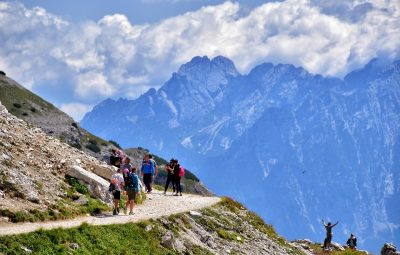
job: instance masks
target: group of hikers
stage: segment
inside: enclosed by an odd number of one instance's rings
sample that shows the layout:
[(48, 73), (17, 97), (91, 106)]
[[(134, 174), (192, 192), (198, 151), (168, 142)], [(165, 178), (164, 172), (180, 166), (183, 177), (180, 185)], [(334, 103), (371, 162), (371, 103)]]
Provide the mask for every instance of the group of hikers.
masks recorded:
[[(331, 244), (333, 236), (332, 229), (340, 222), (338, 221), (334, 224), (333, 225), (330, 221), (326, 224), (324, 220), (322, 220), (322, 224), (323, 224), (326, 230), (326, 237), (324, 240), (324, 245), (323, 243), (324, 250), (330, 250), (331, 248)], [(351, 234), (346, 243), (347, 247), (351, 248), (352, 249), (357, 249), (357, 240), (354, 234), (351, 233)]]
[[(119, 205), (122, 193), (126, 193), (128, 199), (124, 208), (124, 212), (126, 215), (129, 208), (129, 215), (133, 215), (133, 210), (135, 203), (135, 199), (141, 188), (141, 182), (138, 173), (138, 169), (132, 165), (129, 157), (124, 154), (122, 150), (112, 149), (109, 159), (109, 163), (117, 168), (117, 172), (111, 176), (109, 191), (113, 193), (113, 203), (114, 207), (113, 211), (113, 215), (119, 215)], [(181, 179), (184, 175), (185, 169), (179, 164), (177, 159), (171, 159), (164, 169), (167, 171), (167, 178), (164, 193), (165, 195), (171, 182), (172, 184), (174, 196), (182, 195)], [(158, 167), (156, 162), (151, 154), (145, 154), (140, 169), (141, 174), (146, 193), (149, 194), (153, 191), (154, 179), (158, 172)]]
[[(133, 215), (134, 202), (137, 195), (140, 191), (141, 182), (137, 173), (137, 168), (132, 165), (129, 157), (124, 154), (121, 150), (112, 149), (109, 159), (109, 163), (117, 168), (117, 173), (113, 174), (111, 178), (109, 191), (113, 193), (113, 205), (114, 203), (113, 215), (119, 215), (119, 205), (121, 198), (121, 193), (126, 192), (128, 199), (124, 208), (124, 212), (126, 215), (129, 208), (129, 215)], [(175, 196), (182, 195), (181, 179), (184, 175), (184, 168), (179, 163), (177, 159), (172, 158), (169, 163), (166, 164), (165, 169), (167, 173), (167, 177), (164, 189), (164, 193), (165, 195), (170, 185), (172, 183), (173, 195)], [(146, 193), (149, 194), (153, 191), (154, 179), (158, 172), (158, 167), (151, 154), (145, 154), (141, 166), (141, 173)], [(326, 230), (326, 237), (323, 246), (326, 251), (331, 249), (333, 235), (332, 230), (339, 222), (338, 220), (334, 225), (330, 222), (326, 223), (323, 219), (322, 222)], [(351, 234), (346, 243), (347, 246), (352, 249), (357, 249), (357, 240), (354, 234)]]

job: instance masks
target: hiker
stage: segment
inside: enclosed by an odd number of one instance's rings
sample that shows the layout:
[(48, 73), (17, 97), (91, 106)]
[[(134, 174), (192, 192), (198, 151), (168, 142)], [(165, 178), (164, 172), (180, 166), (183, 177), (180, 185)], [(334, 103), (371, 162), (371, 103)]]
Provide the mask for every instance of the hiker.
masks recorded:
[(171, 159), (169, 163), (167, 165), (166, 163), (165, 169), (167, 173), (167, 178), (165, 186), (164, 194), (166, 194), (168, 188), (170, 183), (172, 183), (173, 193), (175, 193), (175, 183), (173, 179), (173, 166), (174, 159)]
[(117, 155), (117, 151), (114, 147), (113, 149), (111, 149), (109, 160), (111, 165), (116, 166), (117, 160), (120, 160), (119, 155)]
[(174, 196), (178, 196), (178, 191), (180, 194), (181, 197), (182, 195), (182, 191), (180, 181), (181, 181), (180, 170), (181, 170), (180, 167), (179, 163), (177, 159), (175, 159), (174, 162), (173, 178), (175, 183), (176, 190), (176, 194), (175, 192)]
[(135, 204), (135, 200), (136, 196), (139, 191), (139, 179), (136, 173), (137, 169), (134, 167), (129, 171), (128, 176), (125, 182), (125, 188), (128, 198), (128, 200), (125, 207), (124, 212), (126, 215), (129, 206), (129, 215), (133, 215), (133, 209)]
[(154, 182), (155, 176), (157, 176), (158, 171), (158, 167), (155, 160), (153, 159), (153, 155), (149, 154), (149, 160), (152, 161), (154, 168), (154, 173), (151, 179), (151, 189), (153, 189)]
[(129, 157), (125, 157), (123, 161), (123, 164), (121, 164), (120, 169), (122, 170), (122, 174), (124, 178), (124, 182), (126, 182), (127, 179), (130, 172), (131, 172), (132, 166), (130, 162), (130, 158)]
[(324, 241), (324, 249), (326, 249), (330, 248), (333, 235), (332, 230), (332, 228), (336, 226), (339, 222), (339, 221), (332, 225), (331, 222), (328, 222), (326, 225), (325, 222), (322, 218), (322, 222), (326, 230), (326, 237)]
[(113, 215), (118, 215), (119, 213), (119, 202), (121, 198), (121, 191), (124, 185), (124, 181), (120, 168), (119, 170), (118, 168), (117, 173), (113, 174), (111, 178), (110, 190), (113, 194), (113, 198), (114, 206)]
[(146, 188), (146, 192), (149, 193), (151, 193), (152, 189), (152, 185), (151, 184), (154, 174), (154, 165), (153, 160), (150, 160), (149, 156), (147, 153), (144, 157), (142, 164), (141, 170), (143, 178), (143, 181)]
[(346, 243), (349, 248), (352, 249), (357, 249), (357, 238), (353, 235), (355, 234), (351, 234), (349, 238)]

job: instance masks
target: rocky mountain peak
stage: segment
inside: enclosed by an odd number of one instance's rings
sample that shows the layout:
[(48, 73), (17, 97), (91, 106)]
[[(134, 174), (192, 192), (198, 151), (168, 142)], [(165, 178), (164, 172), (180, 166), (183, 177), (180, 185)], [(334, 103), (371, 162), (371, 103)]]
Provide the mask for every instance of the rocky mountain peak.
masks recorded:
[(235, 76), (239, 75), (233, 62), (229, 59), (225, 57), (221, 56), (216, 57), (211, 60), (206, 56), (201, 57), (197, 56), (187, 63), (182, 65), (179, 69), (177, 73), (182, 76), (197, 78), (199, 73), (208, 75), (206, 74), (218, 73), (224, 76)]

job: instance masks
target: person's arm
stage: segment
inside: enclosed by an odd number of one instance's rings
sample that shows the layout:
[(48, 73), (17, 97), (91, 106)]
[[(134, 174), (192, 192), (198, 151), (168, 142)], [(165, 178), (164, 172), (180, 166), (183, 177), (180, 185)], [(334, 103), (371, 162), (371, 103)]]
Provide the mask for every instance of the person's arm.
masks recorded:
[(322, 219), (322, 223), (326, 228), (326, 225), (324, 219)]
[(338, 220), (336, 223), (331, 226), (334, 227), (340, 222)]

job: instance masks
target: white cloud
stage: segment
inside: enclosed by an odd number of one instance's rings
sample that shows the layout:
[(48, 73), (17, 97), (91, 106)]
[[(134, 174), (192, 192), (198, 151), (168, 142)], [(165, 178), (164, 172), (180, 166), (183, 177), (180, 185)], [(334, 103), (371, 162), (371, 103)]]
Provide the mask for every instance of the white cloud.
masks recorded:
[(90, 105), (79, 103), (74, 102), (72, 103), (62, 104), (59, 109), (66, 113), (70, 116), (76, 121), (78, 122), (83, 118), (84, 114), (91, 110), (93, 107), (94, 106)]
[(371, 58), (378, 57), (393, 59), (399, 57), (400, 43), (400, 2), (396, 0), (361, 0), (347, 1), (287, 0), (283, 2), (265, 3), (244, 16), (239, 4), (230, 2), (214, 6), (209, 6), (152, 24), (140, 25), (133, 24), (122, 14), (107, 15), (98, 21), (89, 21), (77, 24), (51, 14), (41, 8), (28, 9), (18, 2), (0, 2), (0, 40), (2, 44), (0, 51), (1, 67), (12, 77), (29, 87), (47, 83), (67, 87), (68, 95), (69, 101), (78, 101), (85, 104), (93, 104), (106, 97), (113, 96), (124, 96), (135, 97), (150, 87), (160, 86), (179, 66), (197, 55), (207, 55), (211, 57), (222, 55), (229, 57), (234, 61), (241, 72), (246, 72), (261, 62), (289, 63), (304, 67), (314, 73), (340, 77), (352, 70), (364, 66)]

